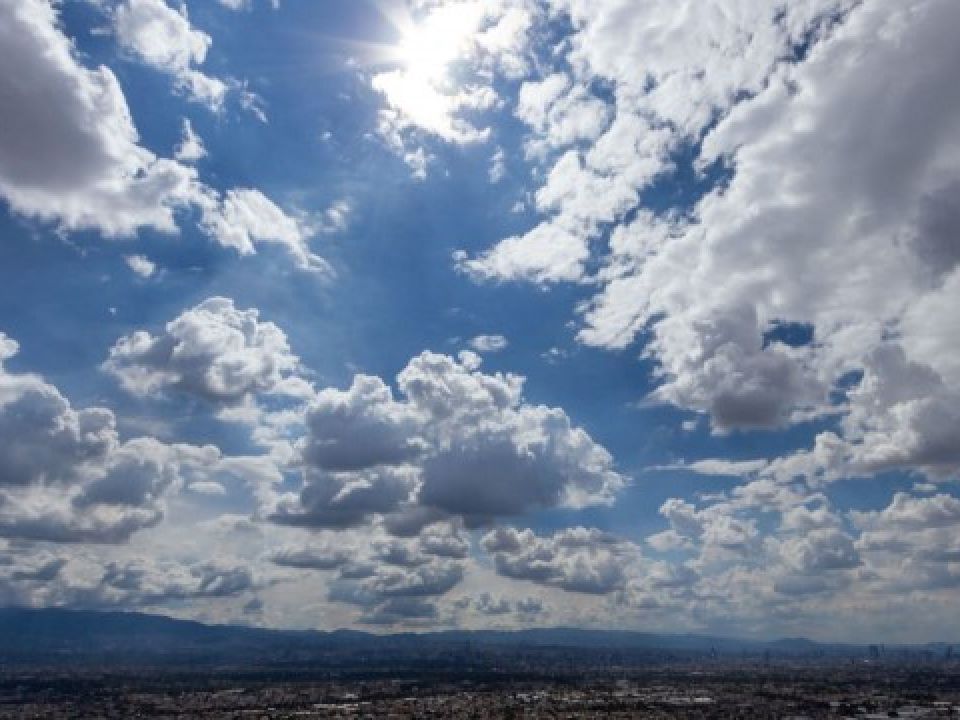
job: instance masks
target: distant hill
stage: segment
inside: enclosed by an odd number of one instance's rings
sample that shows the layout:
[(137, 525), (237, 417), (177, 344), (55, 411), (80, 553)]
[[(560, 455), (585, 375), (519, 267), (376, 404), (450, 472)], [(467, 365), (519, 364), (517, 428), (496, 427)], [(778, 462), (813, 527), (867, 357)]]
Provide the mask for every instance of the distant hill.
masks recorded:
[[(275, 630), (229, 625), (212, 625), (141, 613), (76, 611), (59, 609), (0, 608), (0, 663), (65, 664), (77, 662), (110, 665), (162, 664), (343, 666), (430, 662), (449, 663), (454, 656), (464, 662), (524, 661), (541, 657), (553, 662), (602, 662), (649, 663), (706, 658), (869, 658), (867, 646), (816, 643), (801, 637), (763, 642), (698, 635), (664, 634), (566, 628), (549, 628), (508, 631), (451, 631), (379, 635), (348, 630), (328, 632)], [(913, 649), (919, 655), (942, 656), (948, 646), (942, 644)], [(904, 648), (887, 651), (905, 653)]]

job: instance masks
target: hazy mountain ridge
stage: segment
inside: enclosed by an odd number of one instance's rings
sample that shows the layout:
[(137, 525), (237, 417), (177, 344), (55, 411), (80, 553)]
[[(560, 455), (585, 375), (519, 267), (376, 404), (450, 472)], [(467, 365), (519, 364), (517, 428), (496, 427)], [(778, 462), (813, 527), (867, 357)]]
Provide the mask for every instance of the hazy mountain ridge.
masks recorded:
[[(805, 638), (786, 638), (770, 641), (759, 641), (691, 634), (659, 634), (627, 631), (566, 628), (541, 628), (512, 631), (490, 630), (466, 631), (459, 630), (379, 635), (352, 630), (320, 631), (276, 630), (234, 625), (212, 625), (162, 616), (129, 612), (104, 612), (55, 609), (0, 608), (0, 662), (92, 658), (127, 662), (146, 661), (176, 662), (180, 660), (219, 662), (253, 661), (315, 661), (346, 656), (363, 661), (394, 658), (414, 659), (427, 655), (497, 651), (516, 654), (563, 649), (597, 653), (649, 654), (673, 657), (745, 656), (806, 657), (868, 657), (871, 648), (866, 645), (816, 642)], [(891, 646), (886, 652), (945, 653), (949, 645), (942, 643), (913, 646)]]

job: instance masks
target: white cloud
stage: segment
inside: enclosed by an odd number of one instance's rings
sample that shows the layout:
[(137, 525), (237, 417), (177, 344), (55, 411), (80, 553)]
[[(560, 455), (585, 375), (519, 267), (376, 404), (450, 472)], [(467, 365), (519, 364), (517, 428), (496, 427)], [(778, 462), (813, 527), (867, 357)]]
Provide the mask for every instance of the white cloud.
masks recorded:
[[(523, 83), (515, 111), (531, 128), (526, 147), (548, 167), (535, 201), (544, 218), (528, 232), (504, 239), (480, 256), (455, 255), (456, 265), (476, 280), (596, 282), (600, 290), (583, 310), (582, 343), (609, 348), (625, 348), (643, 333), (660, 382), (651, 399), (706, 414), (715, 433), (786, 426), (831, 415), (846, 416), (836, 442), (824, 435), (817, 453), (834, 441), (833, 474), (913, 467), (941, 477), (956, 471), (954, 396), (960, 389), (955, 313), (960, 277), (953, 241), (959, 222), (951, 200), (959, 183), (960, 110), (950, 70), (960, 59), (947, 29), (956, 21), (957, 5), (945, 0), (861, 4), (834, 0), (788, 5), (721, 0), (698, 5), (652, 2), (559, 0), (550, 4), (571, 19), (574, 31), (558, 56), (569, 65)], [(640, 208), (640, 192), (673, 168), (674, 157), (687, 147), (696, 152), (695, 169), (724, 165), (731, 176), (696, 203), (680, 199), (675, 209), (658, 215)], [(785, 322), (812, 328), (812, 341), (795, 347), (775, 338)], [(850, 405), (836, 399), (836, 385), (856, 371), (865, 373), (863, 385), (849, 394)]]
[(424, 449), (424, 443), (419, 437), (420, 417), (408, 404), (394, 401), (392, 390), (379, 378), (358, 374), (347, 391), (327, 388), (319, 392), (306, 413), (307, 434), (300, 445), (300, 452), (305, 462), (312, 466), (331, 471), (345, 471), (358, 470), (379, 465), (398, 465), (414, 458)]
[(182, 5), (179, 11), (173, 9), (163, 0), (125, 0), (113, 13), (114, 29), (120, 44), (133, 53), (143, 62), (174, 76), (178, 86), (194, 100), (203, 103), (215, 111), (221, 109), (228, 87), (222, 80), (208, 76), (197, 70), (195, 66), (202, 65), (212, 41), (209, 35), (192, 27), (187, 14), (186, 6)]
[(175, 232), (174, 214), (177, 209), (203, 198), (194, 170), (170, 160), (158, 157), (138, 144), (138, 136), (117, 79), (106, 66), (89, 70), (78, 62), (71, 44), (57, 26), (56, 7), (47, 0), (28, 0), (0, 5), (0, 65), (19, 70), (15, 73), (4, 73), (0, 85), (9, 120), (0, 127), (0, 193), (16, 213), (56, 223), (64, 230), (94, 228), (109, 236), (132, 235), (139, 227), (151, 227), (164, 232)]
[(168, 322), (162, 334), (152, 335), (144, 330), (118, 339), (102, 368), (119, 380), (125, 389), (134, 394), (144, 396), (172, 390), (197, 396), (216, 404), (235, 405), (262, 393), (304, 397), (311, 393), (310, 387), (297, 373), (300, 367), (299, 360), (291, 351), (284, 332), (272, 322), (260, 322), (257, 309), (238, 310), (230, 299), (213, 297)]
[(493, 555), (497, 572), (507, 577), (558, 587), (569, 592), (592, 594), (607, 594), (624, 588), (628, 575), (639, 556), (637, 547), (594, 529), (577, 527), (559, 531), (551, 536), (543, 538), (537, 536), (529, 529), (518, 531), (512, 528), (497, 528), (484, 536), (482, 543), (485, 550)]
[[(580, 507), (611, 502), (626, 480), (614, 470), (612, 457), (583, 430), (573, 426), (563, 410), (524, 403), (521, 396), (523, 379), (514, 375), (484, 374), (477, 369), (480, 357), (466, 352), (458, 359), (426, 352), (412, 359), (396, 378), (401, 398), (396, 401), (390, 388), (377, 378), (357, 375), (349, 391), (322, 390), (306, 412), (307, 435), (297, 444), (305, 467), (305, 484), (299, 496), (284, 499), (275, 517), (281, 522), (306, 525), (346, 525), (367, 522), (373, 514), (387, 514), (386, 524), (429, 523), (446, 516), (460, 516), (472, 524), (552, 506)], [(429, 512), (419, 515), (411, 512), (418, 507)]]
[(506, 164), (506, 156), (502, 147), (497, 149), (491, 158), (488, 172), (490, 181), (493, 185), (499, 183), (505, 176), (507, 171)]
[(476, 336), (470, 340), (470, 347), (474, 350), (480, 353), (495, 353), (506, 349), (509, 343), (506, 337), (498, 334), (492, 335), (480, 335)]
[(130, 255), (124, 257), (129, 268), (137, 275), (143, 278), (148, 278), (154, 275), (157, 270), (156, 264), (144, 255)]
[[(203, 228), (220, 244), (251, 255), (259, 242), (285, 245), (300, 268), (330, 273), (327, 264), (308, 249), (310, 230), (303, 222), (289, 216), (257, 189), (234, 189), (223, 195), (198, 181), (196, 168), (173, 159), (159, 157), (139, 144), (138, 134), (117, 78), (107, 66), (90, 70), (79, 63), (72, 45), (57, 25), (57, 6), (48, 0), (28, 0), (0, 5), (0, 65), (21, 68), (19, 74), (5, 74), (0, 80), (0, 90), (12, 115), (0, 130), (0, 193), (14, 213), (56, 224), (62, 232), (93, 229), (109, 237), (131, 236), (144, 227), (171, 234), (177, 232), (176, 213), (192, 206), (201, 209)], [(177, 152), (185, 162), (195, 160), (201, 149), (191, 127), (185, 122), (185, 137)], [(151, 53), (169, 52), (174, 59), (200, 51), (189, 44), (202, 42), (195, 39), (182, 48), (155, 48)]]
[(276, 244), (284, 247), (293, 258), (299, 268), (327, 275), (332, 273), (330, 266), (324, 259), (310, 251), (308, 240), (313, 231), (303, 222), (289, 215), (257, 189), (238, 188), (227, 191), (217, 205), (207, 204), (203, 209), (202, 224), (207, 232), (222, 246), (234, 249), (242, 255), (254, 254), (256, 244)]
[[(37, 375), (9, 373), (0, 363), (0, 432), (6, 441), (0, 447), (0, 537), (59, 542), (123, 542), (138, 530), (156, 525), (164, 514), (164, 496), (190, 480), (203, 481), (216, 471), (221, 455), (214, 446), (169, 445), (150, 438), (135, 438), (122, 443), (118, 438), (114, 413), (104, 408), (74, 409), (66, 398), (54, 387)], [(0, 362), (15, 355), (18, 345), (0, 332)]]
[(207, 152), (201, 139), (194, 131), (189, 119), (183, 118), (182, 140), (176, 147), (174, 153), (175, 159), (181, 162), (188, 163), (195, 162), (207, 156)]
[(706, 459), (690, 463), (689, 468), (700, 474), (713, 475), (735, 476), (752, 474), (765, 468), (767, 462), (762, 460), (740, 461), (734, 461), (719, 459)]

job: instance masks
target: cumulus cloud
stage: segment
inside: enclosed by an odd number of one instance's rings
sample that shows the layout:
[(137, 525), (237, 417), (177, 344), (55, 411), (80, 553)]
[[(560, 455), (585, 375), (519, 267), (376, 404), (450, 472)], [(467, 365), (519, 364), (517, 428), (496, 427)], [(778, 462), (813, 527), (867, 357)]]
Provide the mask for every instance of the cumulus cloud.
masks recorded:
[[(177, 212), (192, 207), (200, 210), (202, 228), (219, 244), (249, 256), (263, 243), (285, 246), (300, 268), (328, 273), (328, 264), (308, 250), (309, 226), (284, 211), (258, 190), (240, 187), (223, 194), (199, 181), (196, 168), (189, 165), (202, 155), (202, 146), (186, 122), (184, 140), (175, 151), (176, 159), (160, 157), (142, 146), (125, 98), (114, 73), (104, 65), (92, 70), (80, 63), (71, 42), (57, 25), (57, 5), (49, 0), (27, 0), (21, 3), (4, 3), (0, 10), (0, 64), (22, 69), (1, 79), (0, 90), (12, 115), (0, 130), (0, 193), (14, 213), (56, 224), (61, 231), (94, 229), (109, 237), (131, 236), (144, 227), (175, 234)], [(210, 39), (190, 29), (185, 18), (159, 0), (131, 0), (117, 8), (117, 21), (122, 21), (145, 54), (162, 63), (175, 64), (196, 56)], [(187, 80), (210, 100), (212, 90), (191, 70)]]
[(121, 563), (111, 563), (106, 566), (98, 590), (102, 602), (127, 606), (154, 606), (179, 601), (203, 598), (225, 598), (238, 596), (256, 589), (259, 585), (250, 570), (241, 566), (230, 567), (208, 562), (189, 565), (163, 561), (138, 560)]
[(124, 258), (129, 268), (137, 275), (142, 278), (149, 278), (156, 272), (157, 268), (156, 264), (147, 257), (143, 255), (129, 255)]
[(272, 520), (281, 524), (306, 527), (346, 528), (367, 523), (374, 515), (388, 513), (394, 510), (409, 499), (415, 485), (415, 475), (405, 468), (382, 467), (348, 473), (335, 473), (312, 469), (304, 472), (302, 488), (298, 494), (281, 497), (270, 515)]
[(361, 611), (359, 622), (369, 624), (416, 624), (418, 620), (431, 619), (437, 614), (434, 599), (443, 596), (460, 583), (464, 574), (464, 567), (461, 562), (439, 558), (433, 558), (420, 562), (408, 562), (400, 563), (383, 561), (371, 565), (362, 572), (351, 572), (350, 567), (340, 571), (340, 577), (329, 585), (328, 598), (333, 601), (359, 607)]
[(287, 547), (273, 553), (270, 557), (271, 561), (280, 566), (301, 569), (332, 570), (347, 564), (351, 559), (349, 554), (343, 550), (337, 550), (323, 546), (309, 546), (305, 547)]
[[(426, 352), (412, 359), (397, 377), (400, 400), (380, 379), (357, 375), (349, 391), (321, 390), (306, 412), (307, 434), (298, 444), (306, 482), (298, 499), (286, 498), (275, 518), (296, 524), (340, 524), (365, 521), (373, 513), (388, 514), (398, 527), (418, 517), (422, 523), (432, 523), (444, 515), (462, 517), (471, 525), (536, 509), (560, 506), (579, 507), (610, 502), (626, 480), (614, 470), (612, 457), (580, 428), (574, 427), (563, 410), (528, 404), (522, 400), (523, 377), (480, 372), (478, 356), (466, 352), (457, 358)], [(428, 512), (412, 513), (415, 507)]]
[(310, 392), (308, 384), (297, 375), (300, 365), (298, 358), (293, 354), (282, 330), (271, 322), (260, 322), (257, 309), (241, 310), (228, 298), (214, 297), (183, 313), (166, 325), (163, 332), (155, 336), (143, 330), (120, 338), (110, 351), (102, 369), (118, 379), (127, 391), (143, 396), (172, 391), (196, 396), (214, 404), (238, 404), (258, 394), (274, 394), (301, 397)]
[(503, 576), (561, 588), (566, 591), (589, 594), (607, 594), (623, 588), (632, 564), (636, 563), (639, 553), (635, 546), (600, 531), (581, 527), (566, 529), (547, 537), (538, 537), (529, 529), (521, 531), (511, 528), (501, 527), (490, 532), (480, 541), (485, 550), (493, 556), (497, 572)]
[(255, 254), (257, 244), (274, 244), (282, 246), (292, 257), (299, 268), (329, 275), (332, 271), (327, 261), (310, 251), (308, 241), (312, 232), (306, 224), (288, 214), (256, 188), (236, 188), (228, 191), (217, 204), (207, 204), (204, 208), (202, 223), (207, 232), (222, 246), (234, 249), (242, 255)]
[[(822, 453), (831, 439), (818, 440), (820, 459), (843, 462), (828, 470), (836, 475), (916, 468), (940, 478), (957, 471), (955, 395), (960, 387), (952, 314), (960, 283), (956, 257), (957, 214), (953, 212), (960, 138), (956, 94), (949, 91), (958, 50), (945, 29), (956, 20), (957, 6), (947, 0), (868, 4), (827, 0), (780, 7), (732, 0), (715, 0), (688, 12), (674, 4), (555, 0), (550, 7), (571, 21), (573, 32), (555, 64), (522, 84), (514, 111), (528, 126), (527, 155), (546, 166), (535, 200), (542, 217), (530, 231), (504, 239), (483, 254), (454, 256), (457, 266), (476, 280), (508, 280), (594, 282), (600, 291), (582, 307), (581, 343), (619, 350), (642, 336), (660, 382), (650, 399), (705, 414), (715, 433), (779, 428), (836, 415), (844, 419), (832, 459)], [(643, 192), (686, 171), (685, 164), (704, 181), (704, 196), (682, 197), (666, 210), (645, 210)], [(809, 338), (791, 339), (783, 327), (807, 327)], [(864, 376), (852, 392), (847, 378)]]
[[(151, 438), (137, 438), (120, 442), (113, 412), (104, 408), (74, 409), (68, 400), (54, 387), (37, 375), (9, 373), (0, 363), (0, 430), (5, 440), (0, 449), (0, 536), (58, 542), (123, 542), (139, 529), (156, 525), (164, 515), (164, 495), (191, 480), (205, 480), (217, 471), (221, 453), (213, 446), (168, 445)], [(0, 333), (0, 360), (11, 358), (18, 348), (16, 343)]]
[(175, 210), (203, 198), (193, 169), (157, 156), (141, 146), (125, 99), (113, 71), (103, 66), (91, 70), (80, 64), (68, 38), (57, 27), (56, 7), (47, 0), (27, 0), (0, 6), (0, 65), (20, 69), (15, 73), (5, 73), (0, 86), (9, 118), (0, 131), (0, 192), (15, 213), (57, 223), (64, 230), (94, 228), (109, 236), (129, 235), (144, 226), (167, 232), (175, 231)]
[(202, 103), (214, 110), (220, 110), (227, 91), (227, 85), (223, 81), (200, 72), (195, 66), (203, 64), (212, 41), (209, 35), (191, 26), (185, 4), (176, 11), (163, 0), (125, 0), (113, 13), (114, 30), (120, 44), (143, 62), (172, 75), (176, 80), (177, 86), (192, 99)]
[(326, 388), (318, 393), (306, 414), (308, 433), (300, 445), (302, 456), (309, 465), (332, 471), (358, 470), (378, 465), (397, 465), (413, 459), (422, 451), (424, 443), (418, 436), (419, 416), (408, 404), (395, 401), (392, 390), (378, 377), (357, 375), (347, 391)]
[[(654, 328), (653, 354), (661, 361), (667, 381), (658, 397), (709, 413), (718, 427), (769, 426), (802, 419), (823, 408), (824, 391), (850, 370), (866, 371), (866, 384), (853, 394), (854, 410), (847, 425), (849, 439), (873, 446), (857, 451), (865, 465), (927, 466), (922, 455), (949, 468), (950, 457), (935, 450), (934, 428), (952, 427), (951, 413), (930, 398), (932, 377), (940, 375), (939, 394), (956, 391), (943, 329), (933, 332), (930, 320), (912, 326), (913, 305), (937, 303), (954, 290), (949, 262), (939, 280), (931, 280), (923, 237), (941, 237), (947, 217), (932, 198), (953, 179), (941, 158), (954, 156), (960, 135), (942, 88), (950, 82), (947, 75), (927, 74), (925, 57), (939, 67), (952, 64), (954, 48), (941, 31), (956, 9), (948, 2), (921, 2), (912, 7), (896, 6), (893, 16), (875, 6), (857, 8), (839, 28), (812, 49), (807, 62), (781, 70), (758, 98), (739, 107), (704, 140), (705, 160), (725, 155), (735, 170), (728, 189), (708, 195), (697, 210), (697, 221), (648, 259), (633, 258), (619, 268), (587, 317), (584, 340), (601, 344), (631, 335), (624, 324), (666, 315)], [(816, 343), (804, 348), (762, 343), (763, 333), (777, 317), (812, 324)], [(728, 324), (731, 318), (757, 317), (756, 328), (726, 334), (724, 344), (716, 347), (717, 319), (703, 325), (704, 309)], [(865, 394), (879, 383), (902, 396), (887, 412), (882, 400), (868, 410)], [(880, 64), (896, 74), (904, 105), (890, 106), (887, 86), (876, 79)], [(918, 431), (899, 458), (889, 455), (897, 423)], [(896, 146), (913, 157), (905, 174), (887, 149)], [(883, 328), (902, 323), (911, 329), (902, 339), (884, 338)], [(690, 345), (710, 348), (687, 366)], [(668, 269), (691, 265), (699, 270), (672, 274)], [(867, 138), (858, 132), (866, 123), (877, 130)], [(814, 258), (830, 253), (829, 269)], [(809, 118), (809, 127), (796, 127), (796, 117)], [(893, 361), (900, 350), (907, 354), (904, 361)], [(939, 418), (924, 425), (928, 412)], [(858, 267), (854, 281), (846, 274)], [(849, 223), (852, 211), (861, 221)], [(929, 451), (916, 446), (930, 441)], [(851, 156), (863, 162), (846, 164)]]

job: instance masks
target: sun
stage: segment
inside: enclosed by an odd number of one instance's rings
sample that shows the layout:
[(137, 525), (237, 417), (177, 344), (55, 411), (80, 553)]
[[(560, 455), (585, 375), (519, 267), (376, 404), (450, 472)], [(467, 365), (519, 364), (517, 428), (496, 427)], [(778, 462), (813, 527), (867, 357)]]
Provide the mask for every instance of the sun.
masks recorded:
[(452, 64), (469, 52), (471, 43), (482, 21), (483, 12), (479, 2), (460, 2), (437, 7), (419, 21), (412, 21), (399, 28), (401, 36), (396, 48), (397, 57), (405, 69), (413, 75), (431, 81), (439, 81), (448, 76)]

